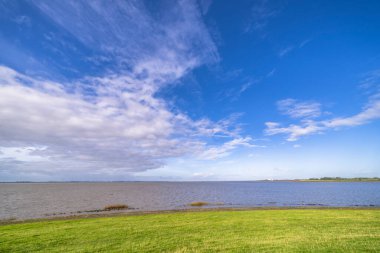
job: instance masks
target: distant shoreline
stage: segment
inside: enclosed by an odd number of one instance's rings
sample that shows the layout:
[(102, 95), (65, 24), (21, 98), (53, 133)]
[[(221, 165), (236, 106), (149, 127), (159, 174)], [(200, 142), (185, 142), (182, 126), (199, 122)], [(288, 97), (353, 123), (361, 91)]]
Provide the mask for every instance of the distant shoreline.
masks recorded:
[(0, 184), (5, 183), (36, 183), (36, 184), (41, 183), (195, 183), (200, 182), (198, 183), (207, 182), (380, 182), (380, 178), (378, 177), (364, 178), (366, 177), (354, 178), (330, 177), (324, 177), (320, 178), (296, 179), (273, 179), (251, 180), (214, 180), (206, 181), (208, 180), (202, 181), (164, 181), (127, 181), (12, 181), (0, 182)]
[(328, 177), (324, 177), (322, 178), (318, 178), (300, 179), (294, 181), (309, 182), (380, 182), (380, 178), (376, 177), (368, 178), (352, 178)]

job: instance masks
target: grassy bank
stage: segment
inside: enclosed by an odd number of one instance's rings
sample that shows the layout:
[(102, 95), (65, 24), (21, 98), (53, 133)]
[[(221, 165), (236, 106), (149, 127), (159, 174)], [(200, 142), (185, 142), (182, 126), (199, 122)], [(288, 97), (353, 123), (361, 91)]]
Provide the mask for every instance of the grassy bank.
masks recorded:
[(361, 252), (380, 252), (380, 209), (358, 210), (315, 209), (303, 210), (285, 210), (218, 211), (192, 212), (94, 218), (69, 220), (44, 221), (5, 225), (0, 226), (0, 252), (172, 252), (224, 252), (228, 251), (239, 252)]

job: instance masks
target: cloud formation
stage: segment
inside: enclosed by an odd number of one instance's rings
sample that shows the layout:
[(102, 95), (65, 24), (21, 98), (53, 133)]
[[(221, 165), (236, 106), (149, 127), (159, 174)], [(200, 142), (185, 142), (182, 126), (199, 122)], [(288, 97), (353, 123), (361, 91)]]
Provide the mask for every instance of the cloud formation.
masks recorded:
[(240, 146), (247, 147), (254, 147), (256, 146), (252, 144), (252, 139), (249, 137), (240, 137), (224, 143), (222, 145), (210, 147), (200, 154), (199, 158), (207, 160), (213, 160), (224, 157), (229, 155), (231, 151), (235, 149)]
[[(205, 119), (194, 121), (183, 113), (171, 111), (163, 99), (155, 97), (157, 89), (154, 85), (126, 76), (118, 76), (99, 78), (87, 78), (82, 82), (66, 85), (32, 78), (5, 67), (0, 67), (0, 135), (1, 135), (0, 146), (22, 150), (28, 147), (44, 147), (39, 149), (35, 148), (26, 155), (42, 157), (38, 164), (40, 170), (51, 169), (53, 163), (56, 170), (74, 168), (80, 170), (87, 169), (91, 172), (108, 168), (112, 171), (126, 172), (147, 170), (162, 166), (165, 159), (188, 154), (192, 154), (208, 160), (210, 151), (207, 142), (207, 138), (214, 138), (218, 136), (233, 139), (223, 144), (218, 152), (220, 156), (240, 145), (248, 145), (249, 139), (243, 139), (239, 137), (238, 130), (231, 128), (232, 120), (228, 119), (216, 122)], [(20, 159), (11, 168), (24, 169), (31, 165), (23, 164)], [(92, 95), (88, 95), (83, 88), (90, 86)], [(68, 92), (65, 87), (69, 87), (76, 92)], [(17, 160), (17, 155), (12, 157)]]
[(253, 5), (251, 10), (252, 12), (248, 26), (245, 28), (245, 32), (246, 32), (257, 31), (255, 32), (261, 31), (266, 28), (268, 24), (271, 19), (278, 15), (280, 9), (272, 7), (268, 0), (258, 0), (260, 1), (255, 1)]
[(134, 67), (142, 70), (149, 65), (153, 70), (162, 69), (163, 74), (172, 74), (177, 78), (181, 76), (182, 72), (204, 63), (217, 61), (219, 57), (216, 47), (202, 20), (200, 6), (194, 1), (180, 1), (173, 3), (157, 2), (152, 10), (144, 1), (124, 1), (120, 0), (114, 1), (110, 4), (104, 1), (72, 1), (36, 1), (32, 3), (60, 27), (71, 34), (90, 49), (96, 51), (98, 55), (89, 60), (99, 64), (105, 62), (112, 63), (123, 70)]
[(266, 125), (265, 134), (270, 136), (272, 135), (283, 134), (287, 135), (286, 141), (295, 141), (297, 140), (302, 136), (318, 133), (325, 129), (316, 122), (312, 121), (308, 121), (298, 124), (292, 124), (288, 126), (281, 126), (281, 124), (276, 122), (266, 122), (265, 125)]
[[(167, 100), (158, 96), (160, 90), (178, 81), (196, 67), (206, 64), (217, 62), (219, 58), (217, 49), (203, 22), (198, 4), (192, 1), (180, 1), (174, 4), (160, 4), (156, 7), (165, 11), (159, 17), (146, 5), (139, 1), (116, 1), (109, 5), (102, 1), (55, 1), (43, 2), (30, 2), (60, 27), (94, 52), (96, 56), (88, 59), (93, 64), (112, 63), (105, 74), (96, 76), (84, 75), (76, 80), (60, 82), (25, 74), (5, 66), (0, 66), (0, 157), (1, 162), (0, 171), (3, 175), (49, 175), (53, 176), (73, 174), (92, 175), (120, 175), (157, 168), (164, 165), (167, 159), (187, 155), (200, 159), (214, 159), (224, 156), (237, 147), (249, 145), (250, 138), (241, 136), (239, 126), (235, 124), (236, 117), (223, 119), (215, 122), (205, 118), (194, 120), (176, 108)], [(208, 155), (213, 148), (218, 149), (217, 155), (212, 156)], [(212, 144), (218, 137), (222, 138), (218, 145)]]
[(292, 99), (278, 101), (279, 111), (291, 117), (300, 119), (299, 124), (292, 124), (285, 126), (277, 122), (265, 122), (266, 127), (265, 132), (266, 135), (272, 135), (283, 134), (287, 135), (286, 140), (289, 141), (296, 141), (300, 138), (308, 135), (322, 133), (330, 129), (338, 130), (344, 127), (351, 127), (363, 125), (380, 118), (380, 96), (377, 94), (371, 96), (370, 101), (363, 107), (362, 111), (354, 115), (345, 117), (335, 117), (330, 119), (318, 120), (312, 119), (321, 116), (320, 104), (318, 103), (303, 102), (299, 103)]
[(307, 101), (303, 102), (298, 101), (294, 99), (289, 98), (287, 99), (281, 100), (277, 102), (278, 110), (283, 114), (291, 117), (292, 118), (315, 118), (320, 116), (321, 114), (321, 104), (316, 102)]

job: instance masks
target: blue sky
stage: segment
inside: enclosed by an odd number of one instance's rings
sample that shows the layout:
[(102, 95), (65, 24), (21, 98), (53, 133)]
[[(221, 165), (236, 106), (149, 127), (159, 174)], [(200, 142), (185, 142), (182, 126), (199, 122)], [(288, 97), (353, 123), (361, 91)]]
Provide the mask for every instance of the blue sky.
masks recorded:
[(0, 0), (0, 181), (99, 180), (248, 180), (321, 177), (325, 176), (364, 177), (380, 176), (380, 14), (380, 3), (376, 1), (236, 1), (114, 1), (112, 5), (105, 1), (12, 1)]

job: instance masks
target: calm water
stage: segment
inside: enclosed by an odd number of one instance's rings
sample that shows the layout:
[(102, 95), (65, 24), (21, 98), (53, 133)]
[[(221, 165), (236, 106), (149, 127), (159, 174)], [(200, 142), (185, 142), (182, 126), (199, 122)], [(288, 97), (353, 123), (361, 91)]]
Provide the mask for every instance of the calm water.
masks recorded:
[[(189, 208), (187, 204), (194, 201), (206, 201), (212, 203), (219, 207), (251, 207), (274, 206), (373, 206), (380, 207), (380, 183), (360, 182), (329, 183), (320, 182), (316, 183), (288, 182), (171, 182), (130, 182), (126, 183), (27, 183), (23, 184), (19, 183), (15, 184), (11, 183), (0, 184), (0, 219), (15, 218), (19, 219), (44, 217), (58, 215), (71, 215), (90, 210), (101, 209), (108, 204), (126, 204), (134, 208), (132, 211), (145, 211), (179, 209)], [(223, 203), (222, 206), (215, 203)]]

